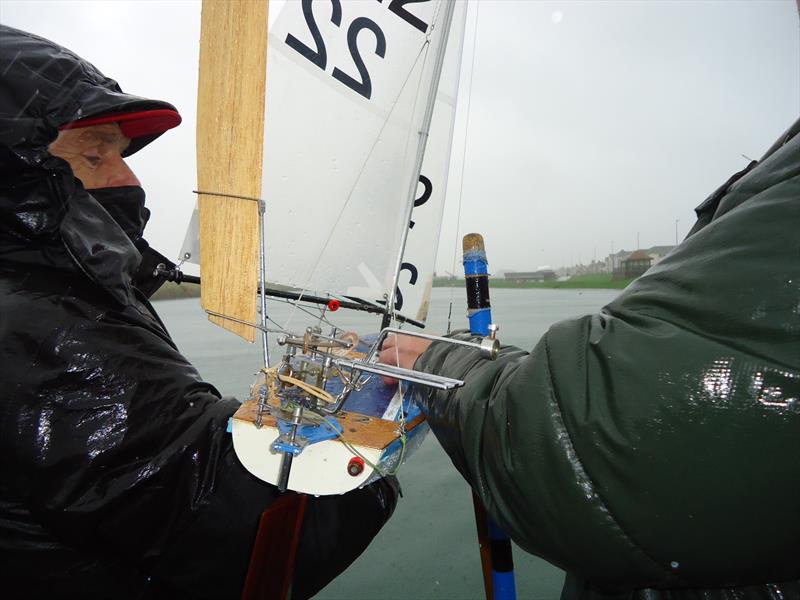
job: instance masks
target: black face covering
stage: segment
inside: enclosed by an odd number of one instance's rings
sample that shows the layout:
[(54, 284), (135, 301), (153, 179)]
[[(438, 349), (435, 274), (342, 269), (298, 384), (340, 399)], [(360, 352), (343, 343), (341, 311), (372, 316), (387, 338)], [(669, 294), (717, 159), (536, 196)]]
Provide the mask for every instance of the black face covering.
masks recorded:
[(150, 211), (145, 206), (145, 192), (140, 186), (124, 186), (122, 187), (100, 188), (87, 190), (111, 216), (123, 230), (135, 245), (140, 241), (146, 224), (150, 216)]

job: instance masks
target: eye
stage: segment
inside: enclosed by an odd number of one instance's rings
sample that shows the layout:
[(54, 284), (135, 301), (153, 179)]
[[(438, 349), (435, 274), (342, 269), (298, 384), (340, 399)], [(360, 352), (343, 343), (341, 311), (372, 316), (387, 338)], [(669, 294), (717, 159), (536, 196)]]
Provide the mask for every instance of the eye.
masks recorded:
[(98, 167), (101, 162), (101, 157), (96, 155), (90, 154), (84, 154), (83, 156), (86, 161), (93, 167)]

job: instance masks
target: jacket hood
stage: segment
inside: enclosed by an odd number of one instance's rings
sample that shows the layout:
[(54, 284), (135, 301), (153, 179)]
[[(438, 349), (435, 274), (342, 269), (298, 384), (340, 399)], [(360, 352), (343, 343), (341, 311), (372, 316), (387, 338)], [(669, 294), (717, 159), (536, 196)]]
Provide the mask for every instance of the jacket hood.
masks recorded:
[[(0, 253), (6, 261), (21, 257), (29, 263), (33, 247), (41, 250), (38, 260), (56, 268), (76, 269), (107, 291), (119, 302), (126, 304), (132, 300), (131, 283), (141, 262), (141, 255), (118, 225), (74, 176), (67, 162), (48, 153), (48, 146), (57, 136), (60, 127), (77, 120), (109, 114), (162, 109), (176, 110), (171, 104), (124, 93), (115, 81), (72, 52), (50, 41), (0, 24), (0, 71), (3, 83), (0, 87)], [(126, 154), (131, 155), (161, 134), (133, 138)]]
[[(108, 78), (92, 65), (69, 50), (50, 41), (26, 32), (0, 25), (0, 71), (6, 84), (0, 88), (0, 145), (13, 149), (27, 156), (36, 157), (46, 152), (47, 147), (57, 136), (59, 128), (74, 121), (111, 113), (123, 113), (163, 109), (175, 111), (175, 107), (168, 103), (124, 93), (115, 80)], [(161, 133), (134, 139), (125, 154), (131, 155), (158, 137)]]

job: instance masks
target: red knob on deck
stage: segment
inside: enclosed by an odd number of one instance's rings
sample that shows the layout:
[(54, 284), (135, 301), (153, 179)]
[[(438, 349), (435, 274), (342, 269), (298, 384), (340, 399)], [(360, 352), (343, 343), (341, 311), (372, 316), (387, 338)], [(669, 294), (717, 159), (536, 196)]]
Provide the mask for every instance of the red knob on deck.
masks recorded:
[(364, 460), (359, 457), (352, 457), (349, 462), (347, 468), (348, 474), (355, 477), (359, 475), (363, 472), (365, 464)]
[(330, 311), (334, 312), (338, 310), (340, 308), (341, 304), (339, 300), (335, 299), (331, 299), (328, 303), (327, 306)]

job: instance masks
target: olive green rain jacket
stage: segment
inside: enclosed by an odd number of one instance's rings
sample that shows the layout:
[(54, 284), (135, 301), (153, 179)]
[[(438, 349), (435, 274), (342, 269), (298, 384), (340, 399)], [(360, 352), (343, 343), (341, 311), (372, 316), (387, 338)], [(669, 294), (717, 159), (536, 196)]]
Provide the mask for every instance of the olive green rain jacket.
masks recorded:
[(418, 391), (438, 440), (496, 520), (521, 547), (569, 571), (563, 598), (687, 599), (692, 598), (800, 598), (800, 205), (800, 120), (757, 162), (732, 178), (697, 209), (699, 221), (685, 241), (599, 313), (554, 324), (530, 353), (506, 346), (496, 361), (481, 359), (475, 351), (437, 342), (417, 361), (416, 369), (466, 380), (465, 387), (452, 393)]

